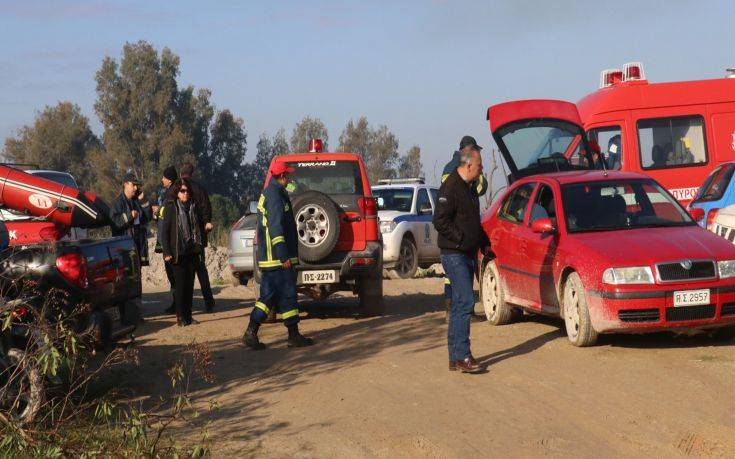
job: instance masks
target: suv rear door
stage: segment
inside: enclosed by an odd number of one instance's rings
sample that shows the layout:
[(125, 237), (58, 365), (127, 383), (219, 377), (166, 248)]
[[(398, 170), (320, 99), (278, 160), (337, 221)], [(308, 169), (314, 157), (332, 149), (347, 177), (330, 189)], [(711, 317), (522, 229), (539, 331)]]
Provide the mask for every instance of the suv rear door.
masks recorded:
[(578, 148), (588, 151), (580, 116), (575, 105), (569, 102), (553, 100), (524, 100), (504, 103), (492, 106), (488, 110), (487, 116), (492, 134), (511, 172), (511, 181), (527, 175), (581, 169), (581, 167), (570, 164), (569, 159)]
[(367, 222), (361, 204), (363, 198), (371, 194), (370, 188), (365, 179), (364, 167), (358, 159), (324, 159), (320, 158), (313, 160), (288, 162), (289, 166), (294, 168), (295, 172), (290, 176), (296, 188), (291, 192), (292, 199), (302, 193), (309, 190), (318, 191), (327, 195), (336, 203), (339, 209), (340, 227), (339, 238), (334, 251), (360, 251), (366, 249), (367, 239), (366, 230)]

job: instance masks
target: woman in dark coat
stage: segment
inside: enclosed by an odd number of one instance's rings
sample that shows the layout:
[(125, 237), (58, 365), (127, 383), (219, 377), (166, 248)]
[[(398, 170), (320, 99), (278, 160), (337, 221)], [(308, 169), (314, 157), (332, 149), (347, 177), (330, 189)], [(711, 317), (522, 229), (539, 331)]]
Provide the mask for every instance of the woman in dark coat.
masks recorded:
[(189, 181), (184, 178), (179, 178), (172, 186), (172, 199), (167, 200), (164, 205), (161, 235), (161, 244), (165, 261), (172, 263), (174, 278), (176, 312), (178, 326), (186, 326), (197, 322), (192, 318), (193, 284), (194, 284), (195, 268), (198, 258), (202, 256), (203, 249), (201, 229), (201, 216), (191, 196), (191, 189)]

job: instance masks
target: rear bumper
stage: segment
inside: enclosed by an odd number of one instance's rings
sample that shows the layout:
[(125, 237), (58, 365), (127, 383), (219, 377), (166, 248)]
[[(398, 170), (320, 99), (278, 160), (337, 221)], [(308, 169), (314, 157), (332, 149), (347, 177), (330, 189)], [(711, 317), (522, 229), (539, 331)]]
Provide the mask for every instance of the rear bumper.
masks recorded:
[[(337, 271), (339, 275), (339, 280), (335, 283), (340, 283), (373, 273), (377, 270), (382, 269), (382, 255), (383, 251), (381, 242), (368, 242), (365, 249), (361, 251), (339, 252), (333, 253), (324, 260), (314, 264), (300, 263), (295, 267), (298, 272), (318, 270), (333, 270)], [(371, 262), (365, 264), (357, 264), (364, 263), (368, 260)]]
[[(623, 332), (628, 333), (641, 333), (663, 331), (683, 331), (713, 329), (725, 326), (735, 326), (735, 284), (725, 285), (697, 285), (692, 285), (672, 287), (668, 286), (664, 289), (661, 285), (655, 290), (627, 291), (587, 291), (587, 299), (594, 329), (601, 333)], [(679, 290), (692, 290), (710, 288), (710, 304), (706, 305), (675, 307), (673, 303), (673, 292)]]
[(228, 259), (228, 263), (230, 270), (234, 273), (252, 273), (254, 269), (253, 260), (253, 254), (232, 254)]

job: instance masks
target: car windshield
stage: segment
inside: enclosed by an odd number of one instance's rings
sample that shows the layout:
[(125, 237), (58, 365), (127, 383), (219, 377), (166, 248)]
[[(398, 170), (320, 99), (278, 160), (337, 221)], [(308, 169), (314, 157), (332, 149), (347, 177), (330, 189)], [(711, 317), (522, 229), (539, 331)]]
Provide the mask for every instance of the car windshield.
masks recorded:
[(496, 136), (502, 148), (506, 150), (519, 170), (533, 167), (548, 166), (569, 169), (567, 158), (573, 149), (578, 145), (582, 136), (579, 126), (564, 121), (556, 120), (542, 119), (538, 120), (528, 120), (511, 124), (497, 131)]
[(562, 195), (568, 232), (602, 231), (654, 227), (688, 226), (696, 224), (678, 202), (653, 180), (639, 179), (641, 180), (609, 181), (574, 184), (562, 186)]
[(383, 189), (373, 189), (373, 195), (377, 200), (378, 210), (388, 210), (395, 211), (410, 212), (412, 206), (414, 190), (413, 188), (385, 188)]
[(716, 168), (707, 178), (704, 183), (700, 188), (694, 200), (695, 201), (715, 201), (721, 199), (730, 182), (735, 169), (735, 165), (731, 164), (727, 164)]
[(311, 190), (330, 195), (339, 194), (363, 194), (362, 180), (358, 161), (347, 161), (321, 160), (315, 161), (289, 162), (289, 166), (294, 168), (295, 172), (289, 175), (292, 182), (287, 188), (290, 194), (295, 195)]

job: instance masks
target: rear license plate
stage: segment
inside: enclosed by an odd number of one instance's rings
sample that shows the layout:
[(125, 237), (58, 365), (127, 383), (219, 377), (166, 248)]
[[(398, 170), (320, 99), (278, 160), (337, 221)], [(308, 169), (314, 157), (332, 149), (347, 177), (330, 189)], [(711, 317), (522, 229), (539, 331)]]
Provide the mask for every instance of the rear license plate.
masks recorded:
[(675, 291), (673, 295), (674, 305), (676, 307), (698, 305), (705, 305), (710, 304), (710, 289), (702, 289), (699, 290)]
[(333, 283), (337, 282), (337, 272), (332, 270), (322, 270), (318, 271), (301, 271), (301, 283), (308, 284)]
[(241, 238), (242, 245), (246, 248), (254, 246), (253, 245), (253, 239), (249, 238)]

